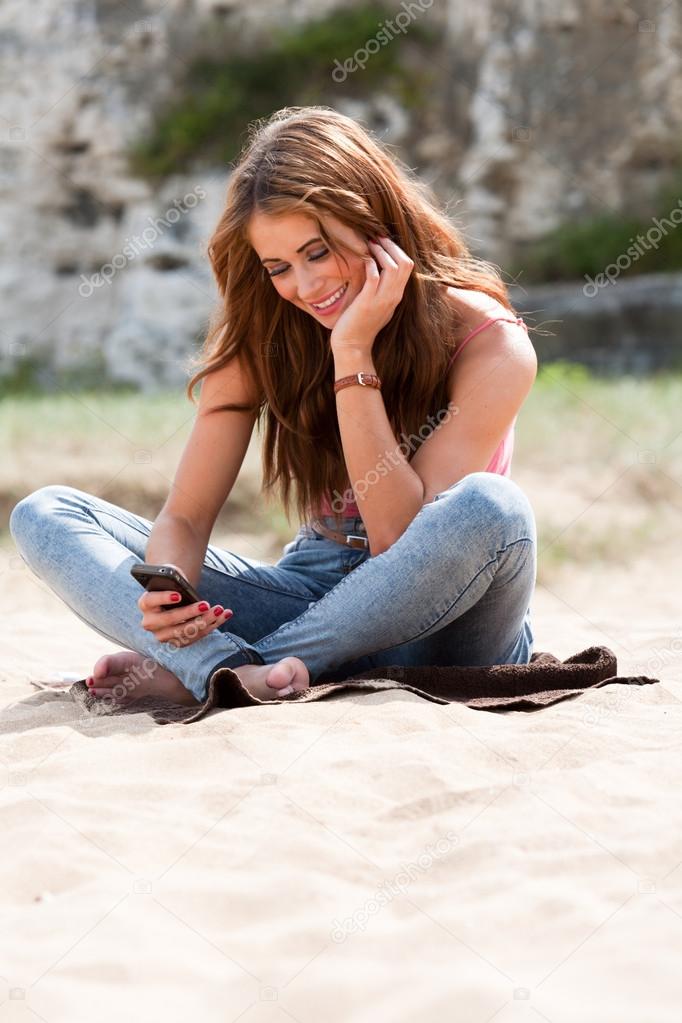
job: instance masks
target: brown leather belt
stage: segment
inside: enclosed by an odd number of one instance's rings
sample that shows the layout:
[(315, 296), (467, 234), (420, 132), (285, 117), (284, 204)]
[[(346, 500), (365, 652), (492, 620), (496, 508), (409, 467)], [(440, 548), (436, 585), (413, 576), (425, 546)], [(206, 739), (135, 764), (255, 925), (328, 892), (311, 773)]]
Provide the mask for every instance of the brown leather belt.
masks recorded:
[(309, 524), (314, 531), (340, 544), (349, 546), (353, 548), (358, 548), (369, 549), (369, 541), (367, 537), (359, 534), (347, 534), (340, 531), (332, 530), (325, 526), (317, 520), (312, 520)]

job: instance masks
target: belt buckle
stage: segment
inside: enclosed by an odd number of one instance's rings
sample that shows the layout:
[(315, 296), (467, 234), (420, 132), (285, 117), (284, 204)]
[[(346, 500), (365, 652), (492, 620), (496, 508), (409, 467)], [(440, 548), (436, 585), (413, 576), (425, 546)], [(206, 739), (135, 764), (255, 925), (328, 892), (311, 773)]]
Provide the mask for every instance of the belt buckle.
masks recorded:
[(346, 545), (356, 548), (368, 549), (369, 545), (368, 538), (357, 534), (347, 534), (345, 541)]

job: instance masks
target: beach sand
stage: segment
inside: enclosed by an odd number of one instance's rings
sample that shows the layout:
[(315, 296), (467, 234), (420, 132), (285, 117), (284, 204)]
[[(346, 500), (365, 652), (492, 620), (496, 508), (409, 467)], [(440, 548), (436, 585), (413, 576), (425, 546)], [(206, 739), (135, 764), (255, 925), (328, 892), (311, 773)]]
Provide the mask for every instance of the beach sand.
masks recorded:
[(625, 569), (565, 570), (537, 589), (533, 605), (537, 647), (563, 658), (598, 643), (617, 653), (619, 675), (644, 674), (662, 679), (656, 686), (611, 686), (536, 713), (492, 714), (457, 705), (439, 706), (397, 690), (305, 705), (276, 705), (220, 712), (192, 725), (157, 726), (145, 715), (85, 718), (65, 693), (37, 691), (29, 683), (60, 669), (86, 675), (99, 655), (117, 648), (86, 627), (7, 548), (0, 606), (6, 636), (1, 667), (0, 796), (3, 823), (0, 1018), (3, 1023), (40, 1018), (51, 1023), (90, 1021), (268, 1021), (394, 1023), (421, 1021), (593, 1023), (678, 1020), (682, 1001), (682, 796), (682, 628), (671, 582), (682, 568), (639, 559)]

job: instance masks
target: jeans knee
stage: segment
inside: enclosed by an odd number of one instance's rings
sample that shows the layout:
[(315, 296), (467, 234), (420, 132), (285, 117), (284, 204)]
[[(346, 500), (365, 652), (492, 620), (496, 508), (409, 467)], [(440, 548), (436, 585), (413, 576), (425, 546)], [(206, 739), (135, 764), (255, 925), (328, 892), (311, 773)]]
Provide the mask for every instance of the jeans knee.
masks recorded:
[(28, 494), (15, 505), (9, 517), (9, 531), (16, 545), (20, 546), (21, 542), (26, 542), (31, 533), (35, 531), (39, 523), (44, 522), (45, 517), (50, 514), (66, 493), (73, 494), (75, 489), (65, 485), (53, 484), (41, 487)]
[[(536, 542), (536, 526), (534, 513), (528, 497), (519, 485), (510, 478), (497, 473), (481, 471), (468, 474), (439, 496), (443, 498), (458, 491), (475, 509), (476, 518), (492, 525), (505, 524), (505, 531), (514, 532), (518, 538), (524, 536)], [(461, 514), (458, 509), (455, 514)]]

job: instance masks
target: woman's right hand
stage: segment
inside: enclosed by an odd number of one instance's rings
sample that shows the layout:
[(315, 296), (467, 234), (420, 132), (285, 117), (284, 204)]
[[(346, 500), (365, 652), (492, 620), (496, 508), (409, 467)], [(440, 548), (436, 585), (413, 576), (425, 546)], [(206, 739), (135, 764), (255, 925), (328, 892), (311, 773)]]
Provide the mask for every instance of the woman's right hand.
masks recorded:
[(158, 642), (172, 642), (179, 646), (189, 646), (230, 619), (233, 613), (231, 609), (223, 609), (222, 605), (211, 606), (205, 601), (195, 603), (181, 607), (161, 610), (162, 605), (172, 604), (171, 594), (178, 591), (149, 591), (145, 590), (137, 601), (138, 606), (143, 613), (141, 625), (144, 629), (154, 634)]

